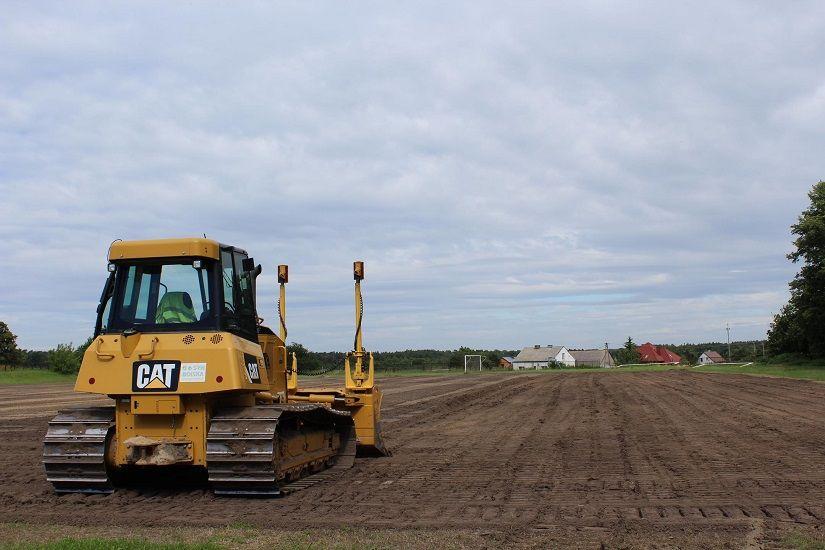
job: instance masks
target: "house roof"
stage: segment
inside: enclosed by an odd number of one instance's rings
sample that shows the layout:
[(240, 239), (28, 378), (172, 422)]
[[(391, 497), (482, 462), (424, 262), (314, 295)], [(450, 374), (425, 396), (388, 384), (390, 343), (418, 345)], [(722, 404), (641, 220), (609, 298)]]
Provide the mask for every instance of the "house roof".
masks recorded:
[(663, 347), (659, 347), (658, 350), (664, 362), (670, 362), (677, 363), (681, 361), (681, 356), (672, 351), (668, 349)]
[(524, 348), (515, 358), (513, 362), (543, 362), (553, 360), (563, 348), (562, 346), (538, 347), (533, 346)]
[(577, 362), (594, 363), (600, 363), (607, 358), (605, 356), (606, 350), (604, 349), (591, 349), (587, 350), (570, 350), (570, 353)]
[(512, 363), (514, 362), (514, 358), (509, 356), (506, 356), (502, 357), (502, 359), (510, 363)]
[(725, 362), (725, 360), (722, 355), (715, 351), (714, 351), (709, 350), (704, 352), (704, 356), (705, 355), (714, 362), (718, 363)]
[(681, 361), (681, 356), (670, 350), (662, 346), (657, 347), (648, 342), (638, 347), (638, 351), (641, 357), (641, 362), (656, 363), (677, 363)]
[(663, 362), (662, 358), (654, 345), (648, 342), (638, 347), (638, 351), (643, 362)]

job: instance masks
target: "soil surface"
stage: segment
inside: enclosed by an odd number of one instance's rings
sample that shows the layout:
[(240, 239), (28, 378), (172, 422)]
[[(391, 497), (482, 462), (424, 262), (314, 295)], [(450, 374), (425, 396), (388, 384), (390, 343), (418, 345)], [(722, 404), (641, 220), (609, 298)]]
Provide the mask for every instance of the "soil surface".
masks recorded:
[(433, 531), (442, 530), (447, 541), (473, 540), (471, 545), (539, 547), (546, 546), (774, 547), (798, 533), (817, 538), (825, 537), (825, 384), (796, 380), (681, 372), (588, 372), (389, 378), (380, 382), (385, 393), (383, 430), (393, 457), (358, 459), (354, 467), (337, 478), (283, 498), (268, 500), (215, 497), (196, 480), (179, 489), (171, 479), (152, 486), (130, 486), (107, 496), (55, 495), (45, 480), (39, 457), (47, 420), (58, 408), (106, 403), (106, 399), (77, 395), (66, 385), (0, 387), (0, 516), (7, 522), (72, 526), (215, 527), (241, 523), (267, 529), (319, 529), (358, 528), (424, 532), (431, 546)]

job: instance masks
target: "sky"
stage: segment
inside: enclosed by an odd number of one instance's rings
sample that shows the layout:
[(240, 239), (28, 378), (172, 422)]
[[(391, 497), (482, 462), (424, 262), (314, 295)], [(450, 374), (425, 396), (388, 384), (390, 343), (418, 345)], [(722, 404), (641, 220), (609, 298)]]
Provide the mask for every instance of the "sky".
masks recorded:
[(761, 338), (787, 297), (787, 283), (798, 269), (785, 258), (792, 248), (791, 226), (807, 204), (807, 192), (825, 173), (825, 2), (473, 2), (155, 2), (5, 2), (0, 17), (0, 241), (0, 313), (26, 349), (47, 349), (61, 342), (81, 343), (91, 334), (111, 240), (202, 236), (244, 248), (265, 268), (258, 285), (258, 313), (275, 327), (276, 265), (289, 263), (288, 310), (289, 338), (316, 350), (347, 350), (353, 341), (352, 260), (366, 261), (364, 343), (372, 350), (484, 348), (515, 349), (540, 343), (581, 347), (619, 346), (629, 335), (639, 342), (669, 343), (723, 341), (727, 322), (734, 340)]

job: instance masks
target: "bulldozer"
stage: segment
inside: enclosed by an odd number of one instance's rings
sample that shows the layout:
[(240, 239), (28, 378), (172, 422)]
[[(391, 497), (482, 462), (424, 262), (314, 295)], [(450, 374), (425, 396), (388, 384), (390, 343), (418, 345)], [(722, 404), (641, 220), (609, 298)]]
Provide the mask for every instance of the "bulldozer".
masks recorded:
[(353, 350), (346, 354), (344, 387), (299, 388), (296, 355), (287, 353), (286, 303), (287, 265), (279, 265), (278, 335), (264, 325), (256, 306), (256, 280), (263, 270), (244, 250), (205, 238), (114, 241), (108, 251), (108, 275), (99, 301), (93, 341), (84, 353), (74, 391), (109, 396), (114, 405), (61, 410), (49, 423), (42, 452), (46, 477), (58, 493), (113, 493), (117, 480), (136, 472), (144, 475), (170, 468), (200, 469), (217, 495), (278, 496), (310, 486), (352, 465), (356, 455), (389, 455), (381, 434), (381, 392), (375, 383), (374, 357), (362, 347), (363, 304), (360, 285), (364, 277), (364, 262), (354, 262), (356, 328)]

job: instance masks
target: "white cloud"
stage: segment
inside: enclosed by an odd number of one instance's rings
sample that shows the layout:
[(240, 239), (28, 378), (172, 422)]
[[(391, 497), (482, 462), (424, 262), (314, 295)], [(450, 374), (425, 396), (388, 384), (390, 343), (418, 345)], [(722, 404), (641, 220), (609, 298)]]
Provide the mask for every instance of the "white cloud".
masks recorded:
[(811, 91), (807, 91), (781, 105), (775, 112), (774, 118), (779, 124), (786, 123), (797, 126), (802, 129), (821, 133), (825, 132), (823, 125), (825, 118), (825, 81)]
[(510, 347), (549, 341), (581, 346), (634, 338), (672, 341), (718, 339), (720, 322), (738, 320), (742, 338), (759, 337), (782, 302), (793, 269), (784, 258), (791, 240), (787, 229), (804, 206), (806, 189), (822, 177), (822, 86), (825, 13), (820, 3), (799, 3), (793, 11), (769, 4), (623, 5), (590, 1), (572, 8), (490, 3), (391, 5), (256, 5), (243, 9), (219, 3), (119, 5), (91, 2), (8, 5), (0, 29), (0, 234), (9, 251), (0, 258), (0, 317), (10, 323), (24, 346), (39, 348), (87, 337), (104, 273), (106, 248), (112, 239), (206, 234), (248, 249), (269, 271), (260, 287), (262, 316), (274, 314), (274, 265), (290, 262), (290, 335), (315, 349), (344, 349), (351, 339), (350, 261), (367, 259), (367, 343), (379, 348), (483, 346)]

